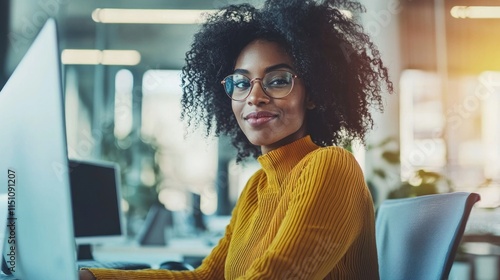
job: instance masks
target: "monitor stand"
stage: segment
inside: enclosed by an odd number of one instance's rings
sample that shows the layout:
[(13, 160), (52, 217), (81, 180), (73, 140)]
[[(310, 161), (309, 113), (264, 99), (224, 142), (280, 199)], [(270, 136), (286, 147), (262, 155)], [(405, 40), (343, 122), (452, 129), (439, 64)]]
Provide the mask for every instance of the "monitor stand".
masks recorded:
[(90, 244), (78, 244), (77, 251), (77, 260), (94, 260), (92, 252), (92, 245)]

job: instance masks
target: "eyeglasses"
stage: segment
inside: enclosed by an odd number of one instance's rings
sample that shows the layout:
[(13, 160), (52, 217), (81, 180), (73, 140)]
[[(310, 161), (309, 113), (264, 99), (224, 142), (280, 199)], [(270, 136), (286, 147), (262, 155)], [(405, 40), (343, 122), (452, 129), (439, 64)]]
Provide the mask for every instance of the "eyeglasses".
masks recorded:
[(278, 70), (267, 73), (263, 78), (257, 78), (251, 79), (242, 74), (233, 74), (228, 76), (221, 81), (226, 93), (232, 100), (239, 101), (243, 101), (248, 97), (254, 85), (258, 81), (260, 81), (263, 90), (266, 95), (272, 98), (285, 98), (292, 90), (294, 85), (294, 81), (298, 76), (288, 71), (282, 70)]

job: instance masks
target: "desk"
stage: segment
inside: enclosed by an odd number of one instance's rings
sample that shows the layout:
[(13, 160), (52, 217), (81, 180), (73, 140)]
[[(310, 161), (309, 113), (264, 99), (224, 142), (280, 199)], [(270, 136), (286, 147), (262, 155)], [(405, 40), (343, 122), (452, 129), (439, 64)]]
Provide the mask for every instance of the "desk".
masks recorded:
[(96, 260), (103, 261), (121, 261), (144, 262), (151, 264), (153, 268), (158, 267), (160, 263), (167, 261), (183, 261), (184, 257), (198, 257), (202, 258), (209, 255), (214, 246), (209, 246), (205, 240), (201, 238), (184, 238), (182, 239), (170, 239), (168, 246), (142, 246), (135, 244), (125, 244), (98, 246), (94, 246), (93, 253)]

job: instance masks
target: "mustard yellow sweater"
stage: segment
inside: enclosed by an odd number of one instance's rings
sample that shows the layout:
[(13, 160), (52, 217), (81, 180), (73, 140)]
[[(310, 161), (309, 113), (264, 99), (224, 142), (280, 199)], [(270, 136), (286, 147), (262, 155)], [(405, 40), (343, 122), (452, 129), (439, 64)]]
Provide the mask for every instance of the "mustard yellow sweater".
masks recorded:
[(233, 211), (231, 220), (222, 239), (200, 266), (193, 271), (144, 270), (140, 271), (125, 271), (101, 269), (89, 269), (98, 279), (205, 279), (209, 280), (224, 279), (273, 279), (305, 279), (309, 280), (320, 279), (378, 279), (378, 266), (375, 241), (373, 204), (362, 173), (354, 157), (346, 150), (336, 147), (318, 147), (307, 136), (290, 144), (263, 155), (258, 158), (262, 168), (253, 175), (242, 193)]

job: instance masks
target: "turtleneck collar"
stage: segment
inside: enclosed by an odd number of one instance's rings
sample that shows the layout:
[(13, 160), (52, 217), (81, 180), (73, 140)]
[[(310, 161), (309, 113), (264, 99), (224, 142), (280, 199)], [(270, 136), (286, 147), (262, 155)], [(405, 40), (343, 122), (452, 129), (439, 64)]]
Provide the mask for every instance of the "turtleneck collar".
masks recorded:
[(311, 137), (308, 135), (304, 137), (258, 157), (258, 160), (261, 165), (263, 170), (266, 174), (270, 186), (279, 186), (283, 180), (293, 168), (305, 156), (312, 151), (320, 147), (312, 142)]

